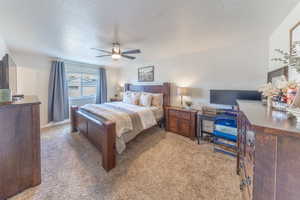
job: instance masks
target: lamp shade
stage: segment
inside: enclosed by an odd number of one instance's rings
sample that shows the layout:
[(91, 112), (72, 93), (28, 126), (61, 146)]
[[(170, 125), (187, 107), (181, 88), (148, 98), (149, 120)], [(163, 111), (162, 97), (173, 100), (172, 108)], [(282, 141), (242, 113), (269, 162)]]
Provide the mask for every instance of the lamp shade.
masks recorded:
[(180, 96), (189, 96), (189, 88), (185, 87), (178, 87), (177, 90), (177, 94)]
[(124, 87), (120, 85), (117, 85), (116, 89), (118, 93), (119, 92), (123, 92), (124, 91)]

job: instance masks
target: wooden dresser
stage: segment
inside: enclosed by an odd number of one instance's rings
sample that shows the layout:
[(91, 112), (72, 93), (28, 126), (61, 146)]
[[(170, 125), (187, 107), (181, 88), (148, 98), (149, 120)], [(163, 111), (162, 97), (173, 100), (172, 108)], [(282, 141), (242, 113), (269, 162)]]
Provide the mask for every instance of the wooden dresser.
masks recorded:
[(166, 107), (166, 127), (167, 131), (173, 132), (190, 138), (193, 139), (196, 137), (196, 117), (197, 111), (192, 109), (186, 109), (178, 107)]
[(40, 149), (40, 121), (39, 106), (40, 102), (36, 98), (27, 96), (22, 100), (6, 105), (0, 104), (0, 200), (3, 200), (16, 194), (30, 187), (36, 186), (41, 183), (41, 172)]
[(256, 101), (238, 101), (239, 112), (238, 121), (238, 146), (237, 171), (241, 178), (240, 186), (244, 199), (251, 200), (300, 200), (300, 124), (297, 125), (296, 120), (288, 118), (287, 113), (269, 109), (260, 102)]

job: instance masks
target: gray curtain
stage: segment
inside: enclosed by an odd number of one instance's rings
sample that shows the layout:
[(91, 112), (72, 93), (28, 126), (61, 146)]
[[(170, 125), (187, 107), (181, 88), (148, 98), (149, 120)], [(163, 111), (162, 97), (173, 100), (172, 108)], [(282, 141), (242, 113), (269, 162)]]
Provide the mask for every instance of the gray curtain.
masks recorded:
[(99, 104), (107, 102), (107, 85), (106, 70), (104, 68), (100, 68), (99, 71), (99, 78), (97, 90), (96, 103)]
[(52, 65), (49, 82), (48, 105), (48, 121), (51, 122), (57, 122), (62, 121), (69, 118), (69, 109), (68, 94), (68, 90), (65, 71), (65, 67), (64, 62), (58, 61), (52, 61)]

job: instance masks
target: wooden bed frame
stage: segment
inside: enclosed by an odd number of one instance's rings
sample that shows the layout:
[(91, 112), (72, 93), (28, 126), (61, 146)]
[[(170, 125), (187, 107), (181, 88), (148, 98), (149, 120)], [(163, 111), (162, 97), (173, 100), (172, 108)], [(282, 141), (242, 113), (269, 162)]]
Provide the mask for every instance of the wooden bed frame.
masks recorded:
[[(71, 106), (71, 128), (72, 132), (78, 131), (84, 135), (102, 154), (102, 165), (105, 170), (108, 171), (112, 169), (116, 166), (116, 149), (115, 145), (116, 141), (116, 133), (115, 122), (105, 119), (82, 110), (80, 110), (78, 106)], [(167, 106), (170, 106), (170, 83), (163, 83), (163, 85), (139, 85), (125, 84), (125, 91), (145, 92), (158, 93), (163, 93), (163, 103), (164, 111)]]

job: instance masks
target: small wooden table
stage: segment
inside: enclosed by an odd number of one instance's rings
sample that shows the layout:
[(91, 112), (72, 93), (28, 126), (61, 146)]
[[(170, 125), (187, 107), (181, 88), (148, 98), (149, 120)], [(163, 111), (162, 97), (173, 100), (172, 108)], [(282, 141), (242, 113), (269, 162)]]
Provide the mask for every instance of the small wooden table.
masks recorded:
[(191, 109), (187, 109), (179, 107), (169, 106), (171, 107), (166, 107), (166, 127), (167, 131), (173, 132), (190, 138), (193, 139), (196, 137), (196, 120), (197, 110)]

